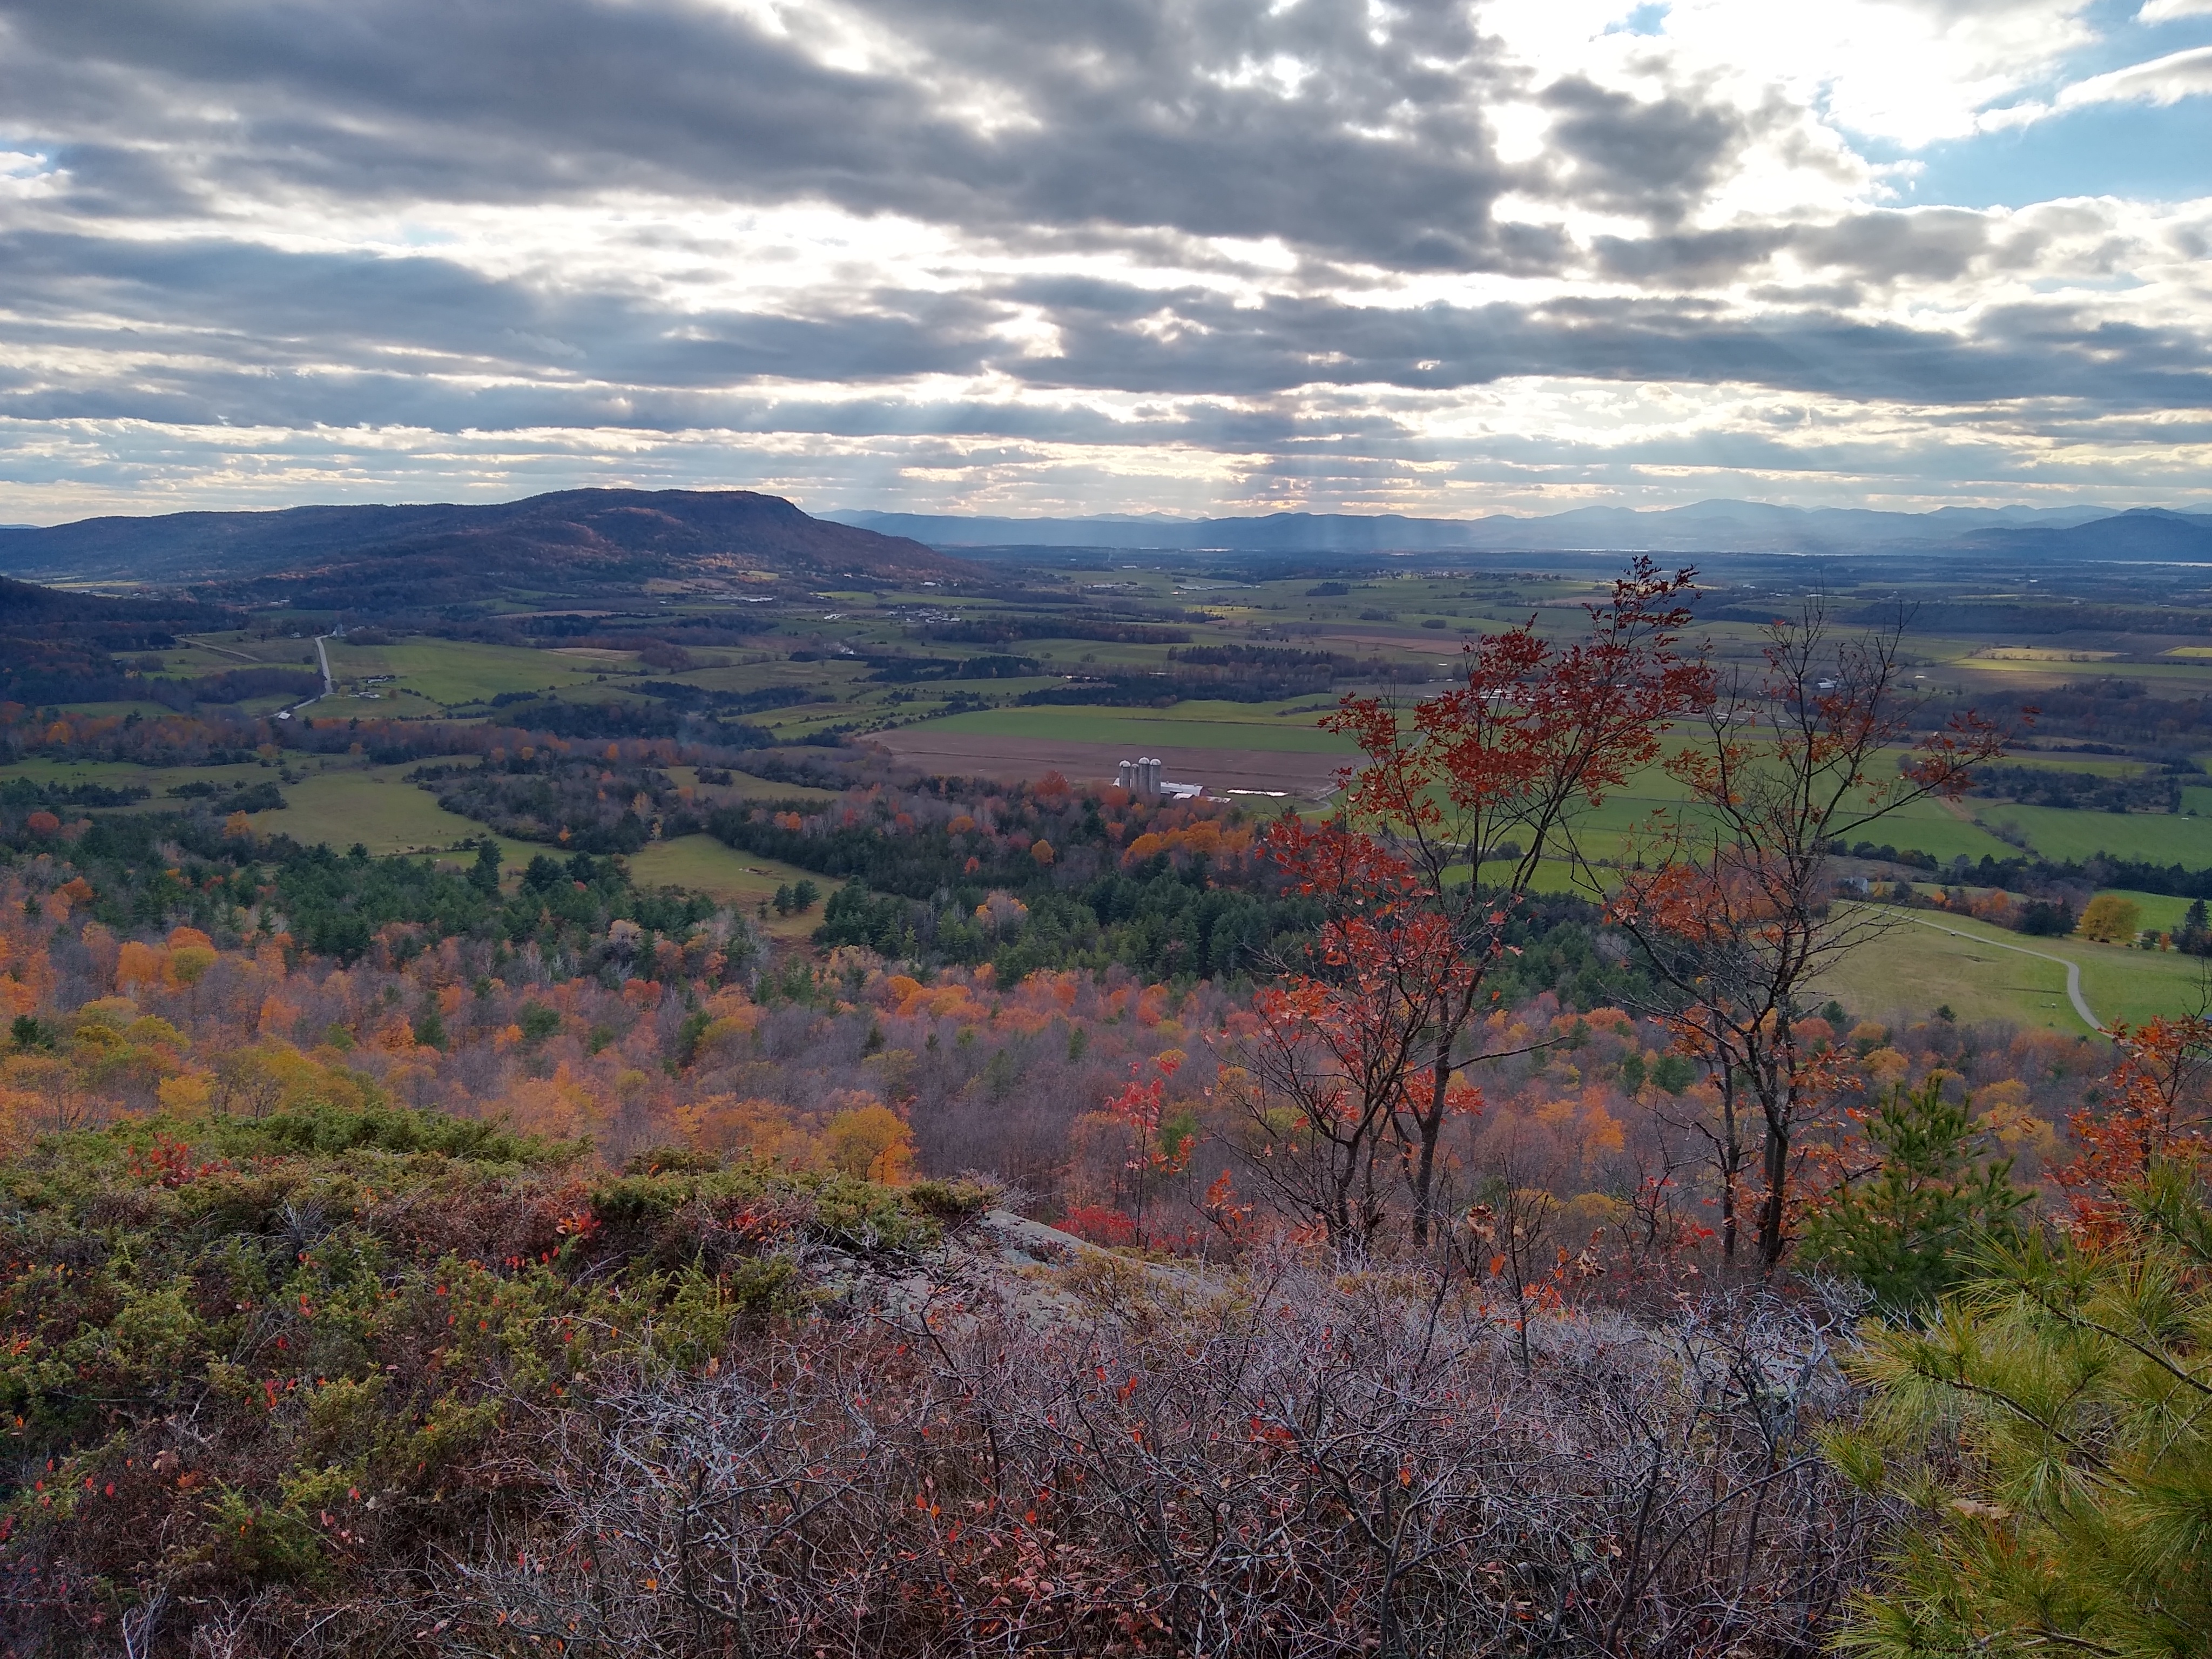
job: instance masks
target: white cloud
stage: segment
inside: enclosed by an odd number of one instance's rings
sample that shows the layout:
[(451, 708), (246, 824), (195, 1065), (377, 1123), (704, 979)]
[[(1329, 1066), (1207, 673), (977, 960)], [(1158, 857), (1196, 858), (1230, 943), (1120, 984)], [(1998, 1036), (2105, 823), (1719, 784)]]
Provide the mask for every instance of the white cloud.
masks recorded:
[(2157, 59), (2103, 74), (2065, 87), (2056, 101), (2062, 109), (2103, 102), (2132, 101), (2168, 106), (2183, 97), (2212, 92), (2212, 45), (2177, 52)]
[[(2028, 125), (2068, 110), (2103, 104), (2130, 102), (2166, 106), (2186, 97), (2212, 93), (2212, 46), (2184, 50), (2068, 84), (2049, 102), (2032, 101), (1984, 112), (1977, 120), (1983, 131), (1998, 131)], [(2207, 9), (2212, 11), (2212, 0), (2205, 0)]]
[(2136, 21), (2145, 24), (2156, 24), (2177, 21), (2189, 17), (2212, 15), (2212, 0), (2147, 0), (2136, 15)]
[(1993, 0), (1963, 6), (1952, 0), (1830, 0), (1820, 4), (1775, 4), (1770, 0), (1681, 0), (1668, 13), (1662, 41), (1613, 36), (1613, 51), (1645, 55), (1663, 46), (1682, 72), (1733, 79), (1738, 97), (1748, 103), (1776, 91), (1797, 107), (1816, 111), (1847, 131), (1913, 147), (1972, 132), (1976, 110), (2035, 83), (2094, 37), (2084, 17), (2088, 0)]

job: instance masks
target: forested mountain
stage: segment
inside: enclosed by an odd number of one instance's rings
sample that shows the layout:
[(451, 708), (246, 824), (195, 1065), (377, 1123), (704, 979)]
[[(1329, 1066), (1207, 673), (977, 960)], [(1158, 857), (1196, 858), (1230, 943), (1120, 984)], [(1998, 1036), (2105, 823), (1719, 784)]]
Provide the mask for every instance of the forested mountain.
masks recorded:
[(753, 568), (808, 579), (840, 575), (944, 580), (968, 568), (910, 540), (812, 518), (781, 498), (746, 491), (577, 489), (495, 505), (330, 506), (270, 512), (189, 513), (145, 518), (106, 517), (47, 528), (0, 528), (0, 568), (51, 580), (197, 582), (226, 592), (260, 592), (283, 577), (283, 597), (310, 605), (325, 597), (360, 606), (381, 594), (416, 603), (427, 597), (480, 597), (503, 585), (636, 583), (656, 577), (741, 574)]
[(170, 597), (119, 599), (74, 592), (0, 578), (0, 700), (27, 703), (104, 699), (123, 696), (123, 677), (109, 653), (158, 650), (172, 645), (179, 631), (226, 626), (234, 618), (224, 607)]

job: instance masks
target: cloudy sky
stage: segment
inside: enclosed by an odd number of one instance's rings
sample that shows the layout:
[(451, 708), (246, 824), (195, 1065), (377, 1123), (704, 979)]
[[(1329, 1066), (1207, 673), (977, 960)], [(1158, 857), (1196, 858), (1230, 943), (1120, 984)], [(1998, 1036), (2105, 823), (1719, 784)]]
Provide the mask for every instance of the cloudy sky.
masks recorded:
[(575, 483), (750, 485), (825, 508), (1021, 512), (1553, 511), (1594, 501), (1656, 507), (1723, 495), (1811, 504), (2212, 504), (2212, 0), (0, 0), (0, 521), (320, 501), (498, 499)]

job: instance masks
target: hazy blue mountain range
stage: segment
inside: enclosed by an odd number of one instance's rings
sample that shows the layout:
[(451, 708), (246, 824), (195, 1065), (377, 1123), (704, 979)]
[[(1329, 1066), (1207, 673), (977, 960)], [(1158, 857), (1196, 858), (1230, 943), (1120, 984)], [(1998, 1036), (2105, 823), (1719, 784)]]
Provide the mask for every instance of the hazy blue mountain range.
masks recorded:
[(2212, 514), (2086, 506), (2056, 509), (1948, 507), (1919, 514), (1831, 507), (1803, 508), (1717, 499), (1677, 508), (1643, 511), (1594, 506), (1540, 517), (1496, 515), (1471, 520), (1285, 513), (1263, 516), (1185, 520), (1161, 517), (1013, 518), (836, 511), (824, 516), (950, 550), (1003, 546), (1081, 547), (1300, 553), (1466, 550), (1860, 553), (1939, 548), (2075, 558), (2212, 558)]

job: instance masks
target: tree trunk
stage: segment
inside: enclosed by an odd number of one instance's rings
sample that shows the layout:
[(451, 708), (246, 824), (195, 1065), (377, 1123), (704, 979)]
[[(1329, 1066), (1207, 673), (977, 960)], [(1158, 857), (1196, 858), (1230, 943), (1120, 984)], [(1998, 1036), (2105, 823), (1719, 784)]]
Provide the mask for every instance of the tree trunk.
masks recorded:
[(1724, 1261), (1732, 1264), (1735, 1259), (1740, 1230), (1738, 1200), (1741, 1161), (1741, 1145), (1736, 1109), (1735, 1074), (1724, 1059), (1721, 1069), (1723, 1137), (1721, 1151), (1721, 1196), (1723, 1219), (1722, 1237)]
[(1787, 1121), (1769, 1111), (1764, 1152), (1764, 1172), (1767, 1187), (1759, 1210), (1759, 1262), (1762, 1272), (1771, 1274), (1778, 1264), (1785, 1245), (1784, 1231), (1785, 1204), (1790, 1145)]
[(1430, 1241), (1434, 1210), (1434, 1188), (1437, 1152), (1445, 1114), (1449, 1080), (1449, 1060), (1454, 1036), (1449, 1032), (1439, 1037), (1432, 1073), (1431, 1096), (1425, 1109), (1416, 1115), (1419, 1142), (1413, 1181), (1414, 1191), (1413, 1228), (1416, 1248), (1425, 1249)]

